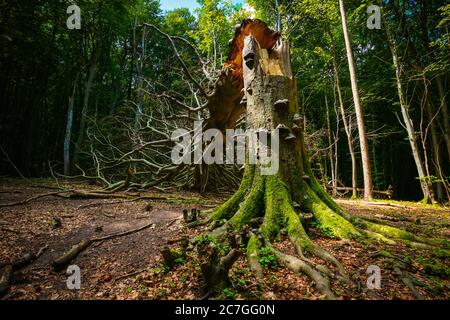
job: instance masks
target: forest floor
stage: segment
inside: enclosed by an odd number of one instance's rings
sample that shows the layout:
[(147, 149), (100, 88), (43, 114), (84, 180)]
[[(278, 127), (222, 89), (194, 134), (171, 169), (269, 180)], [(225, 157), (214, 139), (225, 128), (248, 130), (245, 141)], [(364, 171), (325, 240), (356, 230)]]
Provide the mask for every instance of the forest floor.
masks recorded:
[[(26, 253), (34, 253), (46, 244), (49, 248), (33, 263), (15, 272), (10, 290), (2, 299), (198, 299), (202, 296), (200, 271), (196, 250), (188, 251), (187, 257), (179, 256), (175, 267), (170, 270), (165, 266), (160, 252), (163, 247), (185, 235), (191, 238), (207, 233), (206, 228), (187, 229), (183, 218), (182, 209), (198, 209), (202, 211), (213, 208), (227, 199), (231, 194), (213, 194), (200, 197), (197, 193), (183, 192), (164, 193), (156, 190), (150, 194), (160, 199), (118, 203), (118, 199), (67, 199), (52, 196), (40, 198), (24, 204), (0, 208), (0, 263), (14, 260)], [(410, 276), (418, 280), (415, 286), (419, 295), (426, 299), (450, 299), (450, 260), (445, 251), (414, 249), (401, 244), (387, 245), (362, 244), (323, 237), (312, 226), (309, 231), (312, 239), (337, 257), (342, 263), (353, 281), (352, 286), (332, 280), (331, 287), (339, 299), (417, 299), (394, 267), (400, 263)], [(300, 276), (278, 265), (277, 261), (270, 254), (261, 261), (264, 267), (265, 279), (263, 283), (256, 281), (242, 255), (230, 270), (231, 286), (212, 298), (229, 299), (322, 299), (312, 281), (306, 276)], [(373, 202), (369, 204), (358, 200), (337, 200), (340, 205), (354, 215), (380, 221), (389, 225), (400, 227), (419, 235), (450, 239), (450, 209), (413, 203), (395, 202)], [(150, 224), (149, 228), (128, 235), (94, 243), (76, 257), (71, 263), (81, 268), (81, 290), (69, 290), (66, 283), (67, 277), (65, 270), (57, 272), (52, 269), (52, 261), (81, 240), (132, 230)], [(2, 178), (0, 182), (0, 204), (15, 202), (52, 191), (39, 186), (30, 186), (29, 182)], [(366, 285), (368, 276), (365, 271), (371, 264), (381, 268), (381, 289), (369, 290)], [(280, 239), (275, 246), (293, 254), (295, 250), (286, 239)], [(91, 186), (70, 184), (69, 188), (80, 189), (95, 188)], [(177, 241), (168, 246), (176, 252), (180, 246)], [(35, 185), (44, 182), (32, 180)]]

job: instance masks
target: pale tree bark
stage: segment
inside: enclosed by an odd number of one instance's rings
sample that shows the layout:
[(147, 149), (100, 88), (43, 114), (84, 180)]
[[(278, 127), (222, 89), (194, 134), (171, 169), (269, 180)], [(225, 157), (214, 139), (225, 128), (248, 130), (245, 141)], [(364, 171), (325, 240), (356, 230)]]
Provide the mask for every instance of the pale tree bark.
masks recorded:
[(327, 130), (328, 146), (327, 154), (329, 158), (330, 164), (331, 175), (332, 187), (332, 195), (336, 197), (337, 191), (337, 178), (335, 168), (335, 161), (333, 157), (334, 152), (334, 145), (331, 133), (330, 114), (329, 109), (328, 98), (326, 94), (325, 95), (326, 117)]
[(88, 73), (88, 78), (85, 87), (83, 102), (83, 105), (80, 117), (80, 121), (78, 137), (75, 148), (74, 159), (73, 164), (77, 164), (79, 159), (79, 155), (81, 151), (81, 146), (83, 142), (86, 127), (87, 115), (88, 111), (90, 94), (92, 89), (94, 79), (97, 71), (97, 67), (96, 63), (91, 63)]
[(79, 73), (78, 72), (75, 81), (74, 81), (72, 93), (69, 99), (67, 114), (67, 119), (66, 130), (64, 140), (64, 148), (63, 146), (64, 154), (63, 162), (64, 164), (64, 174), (69, 176), (71, 170), (70, 155), (70, 143), (72, 134), (73, 120), (73, 114), (75, 101), (75, 97), (77, 85), (79, 77)]
[[(296, 86), (291, 67), (289, 45), (284, 39), (276, 38), (272, 41), (274, 33), (259, 21), (246, 20), (242, 25), (231, 45), (236, 49), (225, 65), (234, 68), (230, 71), (236, 80), (235, 87), (240, 89), (242, 80), (244, 98), (242, 102), (246, 107), (246, 122), (247, 128), (259, 133), (270, 132), (274, 138), (275, 130), (279, 131), (279, 170), (265, 175), (261, 171), (267, 167), (260, 160), (252, 164), (249, 159), (262, 159), (260, 151), (267, 148), (273, 156), (273, 143), (260, 145), (261, 149), (246, 148), (247, 160), (241, 185), (234, 195), (223, 204), (211, 212), (208, 218), (212, 236), (223, 239), (245, 239), (247, 247), (246, 252), (249, 266), (258, 278), (263, 276), (259, 258), (260, 247), (266, 247), (273, 251), (283, 265), (297, 273), (304, 273), (315, 282), (317, 290), (327, 298), (335, 299), (330, 287), (329, 276), (338, 275), (338, 279), (349, 282), (343, 267), (337, 259), (314, 242), (308, 235), (304, 226), (310, 218), (315, 220), (318, 230), (326, 232), (328, 236), (344, 239), (382, 239), (389, 241), (386, 237), (419, 242), (427, 241), (402, 230), (373, 223), (352, 216), (340, 208), (322, 187), (314, 176), (304, 142), (303, 129), (303, 120), (299, 113), (299, 107)], [(272, 245), (272, 241), (284, 234), (291, 242), (296, 251), (296, 255), (284, 253)], [(314, 262), (312, 257), (320, 258), (336, 271), (333, 273)]]
[(357, 81), (356, 72), (351, 41), (347, 23), (347, 19), (343, 0), (339, 0), (341, 17), (346, 49), (349, 68), (352, 91), (357, 121), (360, 145), (361, 153), (364, 182), (364, 199), (369, 200), (373, 198), (371, 165), (370, 161), (368, 143), (364, 121), (364, 116), (360, 101)]
[(436, 77), (436, 81), (441, 104), (440, 106), (442, 110), (443, 114), (444, 126), (443, 124), (444, 137), (446, 144), (448, 156), (449, 161), (450, 159), (450, 116), (448, 110), (447, 102), (447, 98), (448, 92), (446, 94), (444, 87), (441, 76), (437, 76), (439, 77)]
[(352, 197), (355, 198), (357, 197), (357, 171), (356, 156), (353, 144), (353, 139), (351, 121), (351, 117), (347, 118), (344, 105), (341, 87), (340, 85), (339, 72), (336, 60), (334, 57), (333, 61), (333, 65), (335, 77), (335, 85), (338, 96), (340, 113), (343, 121), (344, 126), (344, 130), (347, 137), (348, 147), (351, 159), (351, 165), (352, 169), (351, 173), (352, 177)]
[(423, 159), (420, 153), (414, 128), (413, 120), (409, 114), (409, 107), (405, 95), (402, 80), (402, 70), (398, 56), (396, 42), (386, 22), (385, 27), (395, 69), (397, 89), (398, 93), (401, 111), (402, 116), (405, 128), (407, 132), (413, 156), (416, 166), (421, 187), (425, 202), (434, 202), (434, 198), (433, 189), (426, 176)]
[(337, 52), (334, 37), (329, 27), (327, 31), (330, 37), (332, 44), (333, 65), (334, 81), (334, 91), (337, 93), (339, 108), (338, 107), (344, 126), (344, 130), (346, 134), (348, 147), (351, 159), (351, 163), (352, 189), (352, 198), (357, 198), (357, 167), (356, 156), (353, 144), (353, 137), (352, 130), (351, 117), (347, 118), (345, 109), (343, 96), (340, 81), (340, 76)]
[[(439, 141), (436, 123), (437, 121), (437, 114), (434, 108), (430, 99), (428, 88), (428, 84), (427, 80), (424, 75), (423, 81), (424, 87), (425, 92), (424, 93), (423, 103), (426, 110), (428, 120), (428, 124), (425, 130), (425, 137), (427, 137), (428, 129), (431, 135), (431, 140), (433, 159), (432, 163), (434, 168), (434, 173), (437, 177), (441, 177), (441, 165), (442, 161), (441, 157)], [(442, 182), (438, 182), (435, 184), (436, 188), (436, 200), (440, 201), (444, 201), (444, 186)], [(426, 139), (424, 139), (423, 147), (425, 151), (426, 145)], [(428, 175), (431, 175), (429, 171), (428, 169)]]

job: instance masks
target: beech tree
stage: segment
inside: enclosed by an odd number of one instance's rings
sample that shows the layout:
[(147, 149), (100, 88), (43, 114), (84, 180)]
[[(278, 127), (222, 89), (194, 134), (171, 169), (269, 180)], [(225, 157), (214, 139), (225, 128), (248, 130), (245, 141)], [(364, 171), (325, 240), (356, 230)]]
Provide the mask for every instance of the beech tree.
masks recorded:
[(356, 70), (353, 55), (352, 43), (348, 29), (347, 20), (344, 2), (343, 0), (339, 0), (340, 11), (345, 42), (348, 63), (349, 67), (353, 97), (358, 127), (360, 145), (364, 180), (364, 198), (368, 200), (372, 199), (373, 195), (372, 175), (368, 144), (364, 120), (364, 116), (360, 100), (356, 75)]
[[(315, 282), (318, 290), (331, 300), (335, 297), (330, 288), (328, 273), (311, 260), (310, 256), (316, 256), (335, 266), (341, 280), (348, 281), (345, 271), (338, 260), (311, 240), (301, 222), (311, 213), (323, 234), (343, 239), (380, 239), (388, 243), (398, 239), (412, 245), (428, 244), (437, 245), (438, 241), (420, 238), (406, 231), (353, 217), (339, 207), (316, 180), (312, 171), (303, 139), (302, 119), (300, 115), (295, 83), (291, 66), (289, 44), (278, 33), (271, 30), (260, 20), (245, 20), (238, 30), (232, 42), (230, 55), (221, 74), (232, 77), (233, 88), (242, 93), (245, 109), (234, 107), (227, 109), (230, 113), (237, 110), (245, 111), (247, 129), (270, 131), (277, 129), (281, 132), (279, 149), (280, 165), (278, 173), (273, 175), (261, 175), (262, 164), (253, 165), (246, 163), (243, 178), (239, 188), (231, 198), (212, 212), (209, 221), (214, 229), (212, 234), (217, 237), (242, 232), (247, 226), (252, 225), (247, 246), (247, 257), (251, 268), (260, 278), (262, 274), (258, 259), (258, 250), (262, 247), (268, 247), (273, 250), (285, 266), (296, 272), (308, 274)], [(272, 246), (271, 241), (285, 232), (297, 250), (297, 257), (279, 251)], [(223, 84), (219, 79), (217, 86)]]

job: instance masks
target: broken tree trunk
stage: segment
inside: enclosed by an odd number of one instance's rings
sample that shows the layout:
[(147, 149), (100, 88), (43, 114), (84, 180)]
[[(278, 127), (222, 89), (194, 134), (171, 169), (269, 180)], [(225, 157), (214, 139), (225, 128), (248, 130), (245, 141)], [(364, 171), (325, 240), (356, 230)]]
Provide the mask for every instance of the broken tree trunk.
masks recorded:
[(230, 283), (228, 274), (230, 269), (239, 256), (240, 254), (238, 249), (231, 249), (227, 255), (223, 257), (220, 256), (219, 251), (215, 245), (207, 245), (199, 248), (199, 255), (202, 260), (200, 266), (204, 283), (204, 287), (205, 299), (211, 294), (219, 291), (227, 287)]
[[(352, 216), (340, 208), (326, 192), (314, 177), (306, 151), (303, 137), (302, 118), (299, 114), (299, 107), (296, 92), (296, 85), (291, 68), (289, 44), (277, 34), (276, 41), (267, 41), (266, 37), (275, 35), (260, 21), (255, 22), (246, 20), (240, 28), (246, 32), (237, 33), (232, 43), (231, 54), (236, 81), (242, 78), (242, 84), (235, 84), (244, 88), (246, 113), (246, 123), (248, 131), (272, 133), (279, 136), (279, 149), (273, 148), (273, 143), (261, 145), (255, 150), (246, 147), (247, 159), (240, 187), (231, 198), (212, 212), (209, 218), (213, 236), (224, 238), (230, 233), (251, 229), (248, 233), (247, 256), (251, 268), (260, 278), (262, 274), (258, 257), (259, 249), (264, 246), (271, 247), (271, 242), (285, 233), (296, 249), (298, 257), (287, 255), (273, 248), (274, 251), (284, 265), (296, 272), (305, 273), (315, 281), (317, 289), (327, 298), (334, 299), (328, 278), (332, 273), (323, 265), (315, 263), (309, 256), (315, 256), (336, 269), (335, 274), (344, 281), (349, 282), (344, 269), (338, 260), (311, 240), (302, 224), (302, 217), (310, 212), (318, 230), (329, 236), (344, 239), (385, 239), (391, 243), (395, 243), (391, 238), (406, 242), (419, 242), (440, 246), (441, 241), (421, 238), (402, 230), (370, 222)], [(268, 167), (259, 158), (262, 149), (267, 149), (272, 156), (278, 153), (279, 161), (271, 164), (280, 167), (271, 174), (261, 174)], [(250, 156), (258, 160), (255, 165), (249, 162)], [(256, 32), (251, 32), (254, 23)], [(261, 26), (265, 26), (266, 31), (261, 31)], [(256, 226), (252, 225), (255, 220), (259, 222)]]

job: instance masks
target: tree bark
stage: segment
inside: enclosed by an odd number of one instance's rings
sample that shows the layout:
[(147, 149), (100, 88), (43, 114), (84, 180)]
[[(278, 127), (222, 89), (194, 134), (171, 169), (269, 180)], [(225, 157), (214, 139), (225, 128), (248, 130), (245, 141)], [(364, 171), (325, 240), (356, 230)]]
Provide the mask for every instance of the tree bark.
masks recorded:
[(445, 91), (441, 76), (437, 76), (436, 79), (437, 86), (440, 99), (441, 106), (443, 114), (444, 126), (444, 137), (446, 144), (447, 148), (448, 158), (450, 161), (450, 116), (448, 110), (447, 101), (447, 97), (448, 93), (445, 93)]
[(70, 155), (70, 142), (72, 134), (73, 119), (73, 115), (75, 99), (76, 88), (78, 83), (79, 73), (77, 73), (76, 79), (75, 79), (71, 96), (69, 97), (69, 101), (67, 115), (67, 122), (65, 135), (64, 142), (64, 174), (69, 176), (71, 170)]
[(94, 78), (97, 71), (97, 65), (94, 63), (92, 63), (89, 68), (88, 77), (85, 87), (84, 97), (83, 101), (83, 105), (80, 117), (80, 121), (78, 137), (75, 150), (74, 159), (73, 164), (77, 164), (79, 159), (79, 155), (81, 151), (81, 146), (83, 142), (84, 138), (86, 123), (87, 119), (87, 115), (89, 104), (89, 100), (92, 87)]
[(339, 106), (340, 111), (344, 126), (344, 130), (347, 137), (348, 147), (351, 159), (351, 165), (352, 169), (351, 173), (352, 177), (352, 197), (355, 198), (357, 197), (357, 173), (356, 156), (353, 144), (352, 128), (351, 123), (351, 118), (347, 119), (343, 99), (342, 92), (340, 84), (340, 78), (337, 64), (335, 56), (333, 60), (333, 65), (335, 77), (336, 90), (338, 94)]
[(398, 93), (402, 117), (407, 133), (419, 177), (421, 187), (424, 198), (424, 203), (429, 201), (434, 202), (434, 198), (432, 186), (430, 185), (426, 176), (423, 161), (418, 147), (416, 134), (415, 133), (413, 121), (409, 114), (409, 109), (404, 92), (402, 80), (402, 73), (400, 63), (398, 56), (396, 42), (386, 22), (385, 26), (389, 44), (391, 50), (393, 62), (395, 68), (397, 89)]
[(334, 152), (332, 136), (331, 135), (331, 131), (330, 116), (328, 100), (327, 96), (325, 95), (326, 117), (327, 129), (328, 145), (329, 145), (327, 154), (329, 158), (330, 164), (331, 175), (332, 183), (332, 193), (333, 197), (335, 197), (337, 193), (337, 177), (335, 169), (335, 163), (333, 155)]
[[(348, 283), (348, 278), (343, 267), (337, 259), (310, 239), (302, 223), (308, 217), (314, 220), (316, 228), (324, 235), (342, 239), (351, 239), (382, 240), (391, 244), (397, 239), (408, 243), (415, 242), (434, 244), (441, 243), (437, 240), (424, 239), (403, 230), (368, 221), (352, 216), (340, 208), (321, 186), (313, 174), (305, 147), (303, 133), (303, 119), (299, 114), (299, 108), (296, 85), (291, 68), (289, 44), (279, 37), (275, 42), (267, 41), (267, 36), (274, 36), (262, 22), (249, 20), (244, 22), (232, 43), (232, 64), (236, 81), (235, 86), (244, 88), (247, 132), (270, 132), (276, 142), (277, 130), (279, 135), (279, 170), (270, 174), (263, 174), (263, 169), (267, 169), (262, 159), (262, 150), (267, 149), (272, 154), (277, 152), (273, 141), (269, 144), (263, 144), (254, 150), (247, 145), (244, 175), (239, 188), (233, 196), (211, 213), (208, 219), (212, 237), (226, 239), (235, 233), (244, 234), (248, 238), (246, 253), (251, 270), (260, 277), (262, 272), (258, 257), (261, 247), (271, 250), (279, 259), (282, 264), (293, 271), (306, 274), (315, 282), (317, 290), (330, 300), (335, 298), (330, 289), (329, 277), (333, 275), (328, 268), (313, 261), (309, 256), (314, 256), (326, 262), (336, 270), (335, 274), (340, 279)], [(290, 240), (296, 250), (296, 256), (286, 254), (273, 247), (272, 240), (285, 236)], [(255, 164), (249, 159), (258, 159)], [(221, 271), (222, 277), (226, 273)]]
[(364, 121), (363, 111), (361, 106), (358, 88), (356, 73), (350, 36), (348, 29), (345, 8), (343, 0), (339, 0), (341, 17), (346, 49), (350, 75), (354, 103), (358, 127), (362, 162), (364, 182), (364, 200), (371, 200), (373, 196), (372, 191), (372, 180), (371, 165), (370, 161), (368, 143)]
[[(434, 174), (439, 178), (442, 174), (441, 165), (442, 161), (441, 157), (439, 141), (437, 129), (436, 124), (437, 119), (437, 115), (432, 104), (431, 103), (426, 79), (424, 77), (423, 81), (424, 85), (424, 102), (427, 115), (428, 119), (428, 125), (426, 130), (430, 129), (431, 136), (431, 140), (433, 159), (432, 164), (433, 162)], [(444, 200), (444, 187), (442, 182), (436, 182), (436, 200), (440, 202)]]

